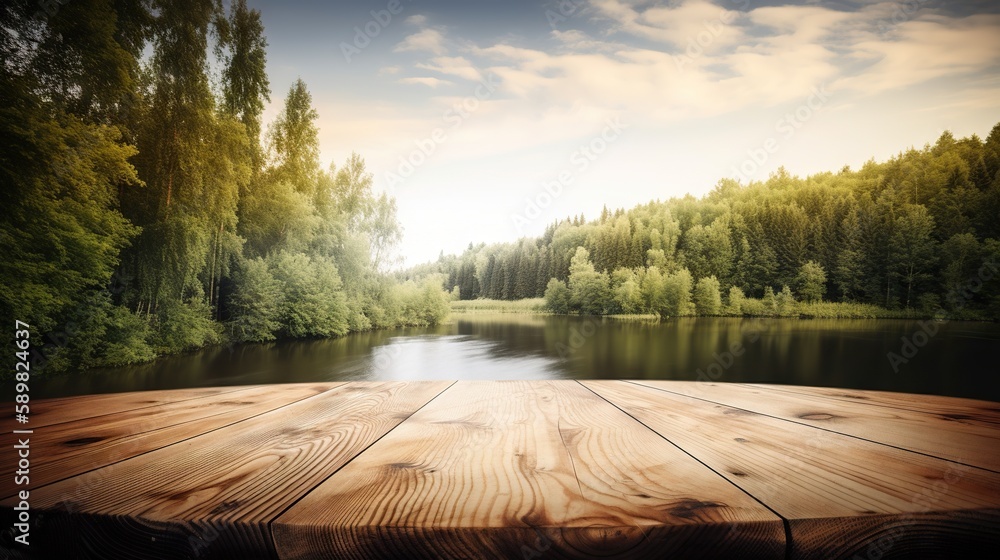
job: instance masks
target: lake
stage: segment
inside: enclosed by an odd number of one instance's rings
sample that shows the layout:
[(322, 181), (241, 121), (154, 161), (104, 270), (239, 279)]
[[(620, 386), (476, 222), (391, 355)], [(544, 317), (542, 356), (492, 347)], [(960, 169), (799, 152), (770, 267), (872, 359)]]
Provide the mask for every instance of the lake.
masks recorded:
[[(583, 317), (468, 313), (452, 315), (448, 324), (425, 328), (412, 328), (353, 334), (338, 339), (295, 341), (215, 347), (190, 354), (163, 358), (153, 363), (33, 380), (33, 397), (47, 397), (154, 389), (320, 381), (456, 379), (649, 379), (773, 383), (926, 393), (1000, 401), (1000, 380), (995, 354), (1000, 348), (1000, 325), (991, 323), (929, 322), (886, 320), (688, 318), (659, 322)], [(899, 359), (889, 360), (890, 351)]]

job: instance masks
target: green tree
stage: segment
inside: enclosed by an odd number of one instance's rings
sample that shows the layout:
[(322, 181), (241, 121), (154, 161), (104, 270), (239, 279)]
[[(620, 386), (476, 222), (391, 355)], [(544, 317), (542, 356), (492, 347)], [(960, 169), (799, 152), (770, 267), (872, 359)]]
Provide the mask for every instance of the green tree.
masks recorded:
[(764, 290), (762, 301), (764, 307), (765, 313), (775, 315), (779, 313), (778, 303), (772, 287), (767, 285)]
[(914, 292), (914, 286), (920, 292), (932, 277), (931, 270), (936, 260), (935, 250), (936, 244), (932, 236), (934, 228), (934, 221), (924, 206), (908, 204), (903, 207), (895, 220), (895, 226), (890, 241), (890, 272), (900, 280), (905, 287), (905, 307), (909, 308)]
[(644, 300), (641, 288), (642, 278), (635, 270), (627, 268), (618, 268), (612, 275), (613, 299), (618, 310), (623, 313), (630, 314), (642, 312), (644, 305)]
[(732, 286), (729, 291), (728, 298), (728, 304), (725, 310), (726, 314), (738, 316), (743, 314), (743, 305), (746, 298), (741, 288), (737, 286)]
[(224, 113), (235, 118), (243, 124), (249, 139), (255, 169), (262, 165), (260, 144), (261, 116), (266, 104), (270, 99), (270, 87), (266, 69), (266, 41), (260, 11), (247, 8), (246, 0), (234, 0), (230, 5), (228, 18), (217, 15), (215, 26), (218, 37), (216, 48), (217, 56), (222, 60), (222, 109)]
[(685, 262), (694, 277), (700, 278), (711, 276), (728, 281), (734, 261), (734, 254), (731, 242), (731, 234), (727, 218), (718, 218), (707, 227), (697, 225), (691, 228), (685, 235)]
[(262, 342), (272, 340), (281, 327), (280, 316), (284, 302), (283, 285), (274, 278), (267, 263), (261, 258), (243, 260), (234, 279), (235, 287), (228, 304), (232, 319), (226, 324), (233, 340), (251, 342)]
[(571, 261), (568, 287), (570, 291), (570, 308), (584, 314), (597, 315), (604, 313), (605, 307), (610, 298), (609, 280), (607, 274), (597, 272), (589, 258), (589, 253), (584, 247), (578, 247)]
[(569, 312), (570, 306), (570, 294), (569, 289), (564, 281), (553, 278), (548, 282), (544, 295), (546, 308), (555, 313), (564, 314)]
[(272, 180), (289, 182), (297, 191), (311, 198), (315, 196), (320, 171), (318, 129), (315, 122), (319, 117), (318, 112), (312, 107), (312, 97), (302, 79), (297, 79), (290, 88), (285, 100), (284, 109), (272, 126), (269, 132), (269, 139), (274, 161)]
[(781, 291), (775, 298), (776, 313), (780, 316), (786, 316), (794, 314), (795, 310), (795, 298), (788, 285), (784, 285)]
[(690, 273), (685, 267), (678, 271), (667, 276), (664, 281), (664, 285), (665, 311), (667, 316), (683, 316), (693, 314), (695, 310), (692, 301), (692, 277)]
[[(363, 193), (347, 192), (352, 189), (364, 190), (366, 179), (361, 158), (352, 158), (347, 168), (334, 179), (335, 186), (323, 181), (318, 159), (319, 149), (318, 130), (315, 124), (318, 114), (311, 106), (311, 97), (302, 81), (298, 79), (290, 89), (282, 112), (270, 129), (269, 136), (273, 166), (262, 176), (254, 180), (240, 202), (239, 233), (247, 239), (249, 256), (264, 256), (282, 250), (294, 252), (306, 251), (319, 233), (326, 247), (341, 247), (345, 241), (346, 229), (351, 226), (349, 216), (342, 216), (337, 209), (335, 196), (344, 196), (345, 208), (350, 195), (361, 197)], [(356, 213), (361, 214), (366, 208), (358, 208)], [(321, 254), (330, 253), (319, 248)]]
[(666, 294), (666, 277), (658, 267), (652, 266), (647, 268), (646, 272), (641, 279), (640, 288), (644, 302), (644, 306), (649, 312), (654, 313), (662, 317), (669, 316), (668, 304)]
[(695, 286), (693, 297), (696, 313), (703, 316), (714, 316), (720, 313), (722, 304), (721, 300), (720, 285), (715, 276), (701, 278)]
[(284, 297), (280, 315), (283, 334), (290, 337), (319, 337), (340, 336), (348, 333), (348, 306), (339, 275), (334, 264), (322, 258), (314, 260), (302, 253), (280, 252), (270, 259), (273, 277), (284, 286)]
[(822, 266), (814, 261), (810, 260), (801, 266), (796, 282), (799, 293), (805, 302), (816, 302), (821, 301), (826, 291), (826, 274)]
[(239, 183), (247, 172), (246, 162), (232, 161), (233, 155), (245, 151), (245, 136), (216, 115), (207, 72), (207, 33), (215, 12), (215, 4), (210, 0), (153, 1), (155, 13), (151, 87), (139, 117), (137, 170), (148, 186), (143, 192), (134, 192), (122, 201), (128, 217), (144, 229), (129, 256), (135, 268), (137, 293), (132, 294), (138, 308), (156, 313), (162, 303), (187, 302), (195, 296), (213, 298), (209, 283), (218, 276), (206, 270), (223, 241), (217, 230), (234, 226)]
[[(61, 111), (74, 115), (88, 123), (112, 125), (126, 133), (131, 124), (128, 118), (137, 101), (139, 76), (139, 59), (150, 35), (153, 20), (146, 1), (134, 0), (75, 0), (60, 3), (57, 13), (44, 18), (44, 23), (21, 20), (16, 27), (24, 33), (21, 38), (31, 40), (29, 68), (45, 97)], [(28, 14), (21, 12), (19, 19), (43, 8), (43, 4), (11, 2), (31, 10)], [(5, 61), (17, 60), (4, 56)]]
[(429, 275), (419, 282), (408, 281), (396, 286), (394, 290), (399, 314), (398, 323), (407, 326), (425, 326), (435, 324), (446, 318), (450, 310), (448, 293), (441, 288), (443, 278), (439, 275)]
[(954, 235), (940, 245), (940, 253), (942, 257), (941, 280), (941, 285), (945, 294), (956, 293), (961, 290), (964, 284), (977, 277), (979, 268), (983, 265), (984, 248), (971, 233), (963, 233)]
[(4, 279), (0, 292), (0, 304), (6, 317), (16, 317), (29, 323), (43, 333), (55, 328), (75, 306), (86, 306), (84, 299), (89, 290), (107, 286), (119, 262), (120, 251), (127, 246), (139, 230), (126, 220), (118, 210), (118, 192), (141, 184), (128, 160), (135, 152), (133, 147), (121, 144), (117, 129), (101, 125), (86, 125), (74, 117), (65, 115), (58, 120), (42, 120), (30, 114), (19, 114), (15, 106), (0, 111), (3, 128), (13, 133), (8, 138), (18, 153), (32, 156), (17, 167), (2, 165), (0, 171), (11, 196), (0, 219), (0, 240), (8, 253), (0, 262), (0, 273)]

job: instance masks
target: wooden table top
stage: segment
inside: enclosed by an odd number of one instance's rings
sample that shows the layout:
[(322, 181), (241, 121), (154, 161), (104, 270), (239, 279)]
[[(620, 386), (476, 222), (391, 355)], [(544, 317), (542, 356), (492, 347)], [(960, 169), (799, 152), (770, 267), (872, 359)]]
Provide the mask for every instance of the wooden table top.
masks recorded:
[(5, 420), (0, 466), (0, 508), (9, 529), (15, 516), (15, 429), (30, 429), (30, 546), (13, 543), (7, 533), (0, 540), (0, 558), (232, 558), (236, 559), (377, 558), (952, 558), (1000, 544), (1000, 403), (933, 396), (826, 388), (663, 381), (551, 381), (338, 382), (153, 391), (33, 401), (28, 427)]

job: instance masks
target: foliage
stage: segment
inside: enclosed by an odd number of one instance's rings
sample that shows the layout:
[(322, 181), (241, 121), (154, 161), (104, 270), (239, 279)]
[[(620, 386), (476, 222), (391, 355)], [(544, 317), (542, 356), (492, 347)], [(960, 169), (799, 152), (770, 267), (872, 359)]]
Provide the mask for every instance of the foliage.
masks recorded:
[(700, 279), (695, 286), (693, 298), (695, 306), (695, 310), (698, 315), (707, 316), (719, 315), (722, 308), (720, 285), (715, 276), (711, 276)]
[(588, 315), (599, 315), (605, 312), (605, 305), (610, 296), (609, 280), (606, 273), (598, 273), (590, 261), (589, 254), (585, 248), (579, 247), (571, 261), (568, 286), (569, 290), (569, 309)]
[(341, 279), (334, 264), (326, 259), (310, 257), (303, 253), (280, 252), (269, 259), (275, 280), (281, 284), (284, 295), (278, 315), (282, 334), (291, 337), (324, 337), (345, 335), (348, 331), (348, 309), (346, 297), (342, 289)]
[(797, 284), (799, 293), (805, 302), (816, 302), (821, 301), (826, 291), (826, 285), (827, 279), (826, 274), (822, 266), (814, 261), (810, 260), (801, 266), (797, 279)]
[(790, 316), (796, 314), (795, 298), (788, 285), (784, 285), (780, 293), (778, 293), (775, 299), (776, 301), (776, 311), (779, 316)]
[(435, 272), (447, 275), (446, 288), (457, 286), (462, 300), (484, 297), (509, 300), (544, 296), (551, 278), (570, 283), (570, 267), (580, 248), (587, 250), (593, 270), (584, 274), (594, 292), (602, 291), (595, 275), (607, 274), (609, 289), (604, 302), (579, 297), (571, 311), (582, 312), (585, 299), (588, 312), (685, 314), (666, 299), (668, 278), (686, 268), (694, 278), (716, 276), (722, 294), (737, 286), (749, 299), (762, 299), (765, 312), (780, 314), (774, 290), (787, 285), (806, 303), (832, 302), (865, 304), (887, 309), (885, 316), (903, 309), (926, 310), (937, 302), (952, 316), (1000, 316), (1000, 275), (992, 275), (982, 288), (956, 304), (949, 294), (977, 278), (991, 253), (984, 247), (1000, 242), (1000, 145), (999, 123), (984, 141), (975, 136), (958, 140), (948, 133), (921, 149), (911, 149), (883, 162), (870, 161), (861, 167), (797, 178), (781, 168), (766, 180), (742, 185), (726, 179), (701, 200), (691, 196), (652, 201), (630, 209), (604, 210), (596, 220), (575, 216), (551, 223), (539, 238), (523, 238), (514, 243), (472, 244), (460, 255), (443, 255), (436, 261), (413, 269), (412, 274)]
[(743, 314), (744, 303), (746, 298), (741, 288), (737, 286), (732, 286), (729, 291), (728, 298), (728, 302), (725, 308), (725, 315), (740, 316)]
[(424, 326), (436, 324), (444, 320), (450, 312), (450, 303), (447, 293), (441, 289), (443, 278), (430, 276), (419, 282), (411, 280), (398, 285), (394, 288), (400, 314), (398, 324), (406, 326)]
[(372, 191), (372, 178), (360, 156), (354, 153), (340, 166), (320, 167), (318, 115), (305, 82), (295, 81), (261, 146), (262, 114), (271, 96), (266, 67), (267, 43), (260, 13), (239, 0), (224, 4), (213, 0), (79, 0), (64, 5), (50, 18), (33, 18), (37, 5), (18, 1), (0, 6), (0, 89), (6, 102), (0, 110), (0, 175), (3, 181), (0, 239), (9, 253), (1, 263), (0, 312), (31, 324), (37, 343), (33, 369), (54, 371), (133, 363), (226, 341), (264, 341), (282, 337), (340, 336), (350, 331), (439, 322), (449, 312), (443, 277), (399, 286), (385, 273), (401, 236), (394, 199)]
[(545, 308), (555, 313), (565, 314), (569, 312), (570, 308), (570, 291), (564, 281), (553, 278), (551, 278), (544, 293)]
[(283, 284), (275, 278), (269, 269), (268, 264), (261, 258), (243, 260), (234, 276), (235, 285), (228, 302), (231, 318), (227, 323), (230, 335), (233, 340), (241, 342), (260, 342), (273, 340), (281, 327), (280, 317), (284, 304)]
[(181, 302), (164, 302), (159, 308), (154, 320), (156, 351), (160, 353), (174, 353), (197, 349), (205, 345), (217, 343), (221, 340), (221, 325), (211, 320), (211, 310), (207, 303), (200, 297)]

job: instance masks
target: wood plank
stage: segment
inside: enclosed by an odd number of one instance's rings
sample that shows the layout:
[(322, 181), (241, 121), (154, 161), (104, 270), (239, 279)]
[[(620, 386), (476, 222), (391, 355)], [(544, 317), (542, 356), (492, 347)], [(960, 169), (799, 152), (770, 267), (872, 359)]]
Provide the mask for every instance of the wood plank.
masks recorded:
[[(44, 523), (32, 528), (32, 537), (45, 557), (71, 557), (88, 546), (101, 551), (101, 558), (255, 558), (271, 556), (272, 546), (266, 524), (331, 474), (446, 388), (450, 382), (348, 383), (323, 393), (194, 438), (31, 491), (33, 511), (45, 511)], [(1, 506), (12, 507), (14, 502), (6, 499)]]
[[(841, 402), (851, 402), (902, 409), (917, 413), (931, 408), (946, 419), (977, 423), (987, 423), (995, 426), (1000, 424), (1000, 403), (991, 401), (934, 395), (930, 395), (821, 387), (805, 387), (785, 385), (762, 385), (774, 390), (819, 396)], [(758, 386), (758, 384), (748, 384), (752, 386)]]
[(35, 429), (56, 424), (75, 421), (174, 402), (217, 395), (247, 388), (249, 386), (234, 386), (230, 387), (211, 387), (188, 389), (144, 391), (108, 394), (79, 396), (30, 401), (30, 422), (26, 425), (15, 424), (13, 418), (4, 417), (4, 432), (13, 429)]
[(893, 555), (931, 557), (918, 544), (928, 539), (949, 552), (941, 558), (954, 557), (954, 552), (1000, 546), (1000, 475), (979, 469), (727, 406), (625, 382), (613, 381), (584, 381), (587, 386), (762, 501), (789, 522), (793, 558), (840, 558), (877, 543), (873, 541), (895, 526)]
[[(52, 425), (38, 430), (30, 435), (31, 455), (31, 482), (34, 487), (42, 486), (154, 450), (321, 393), (343, 383), (319, 383), (258, 386), (219, 394), (124, 411), (119, 413)], [(0, 480), (9, 481), (16, 469), (17, 455), (9, 453), (0, 456)], [(0, 489), (0, 499), (9, 497), (17, 491), (5, 483)]]
[(331, 477), (271, 524), (280, 558), (580, 558), (663, 558), (679, 552), (698, 558), (784, 558), (784, 528), (780, 519), (739, 489), (577, 383), (570, 381), (460, 381)]
[(959, 418), (935, 408), (931, 401), (920, 413), (906, 409), (873, 405), (871, 400), (845, 399), (833, 399), (805, 388), (799, 391), (782, 391), (766, 385), (744, 385), (704, 382), (634, 381), (634, 383), (785, 419), (994, 471), (1000, 473), (1000, 426), (976, 418), (974, 404)]

